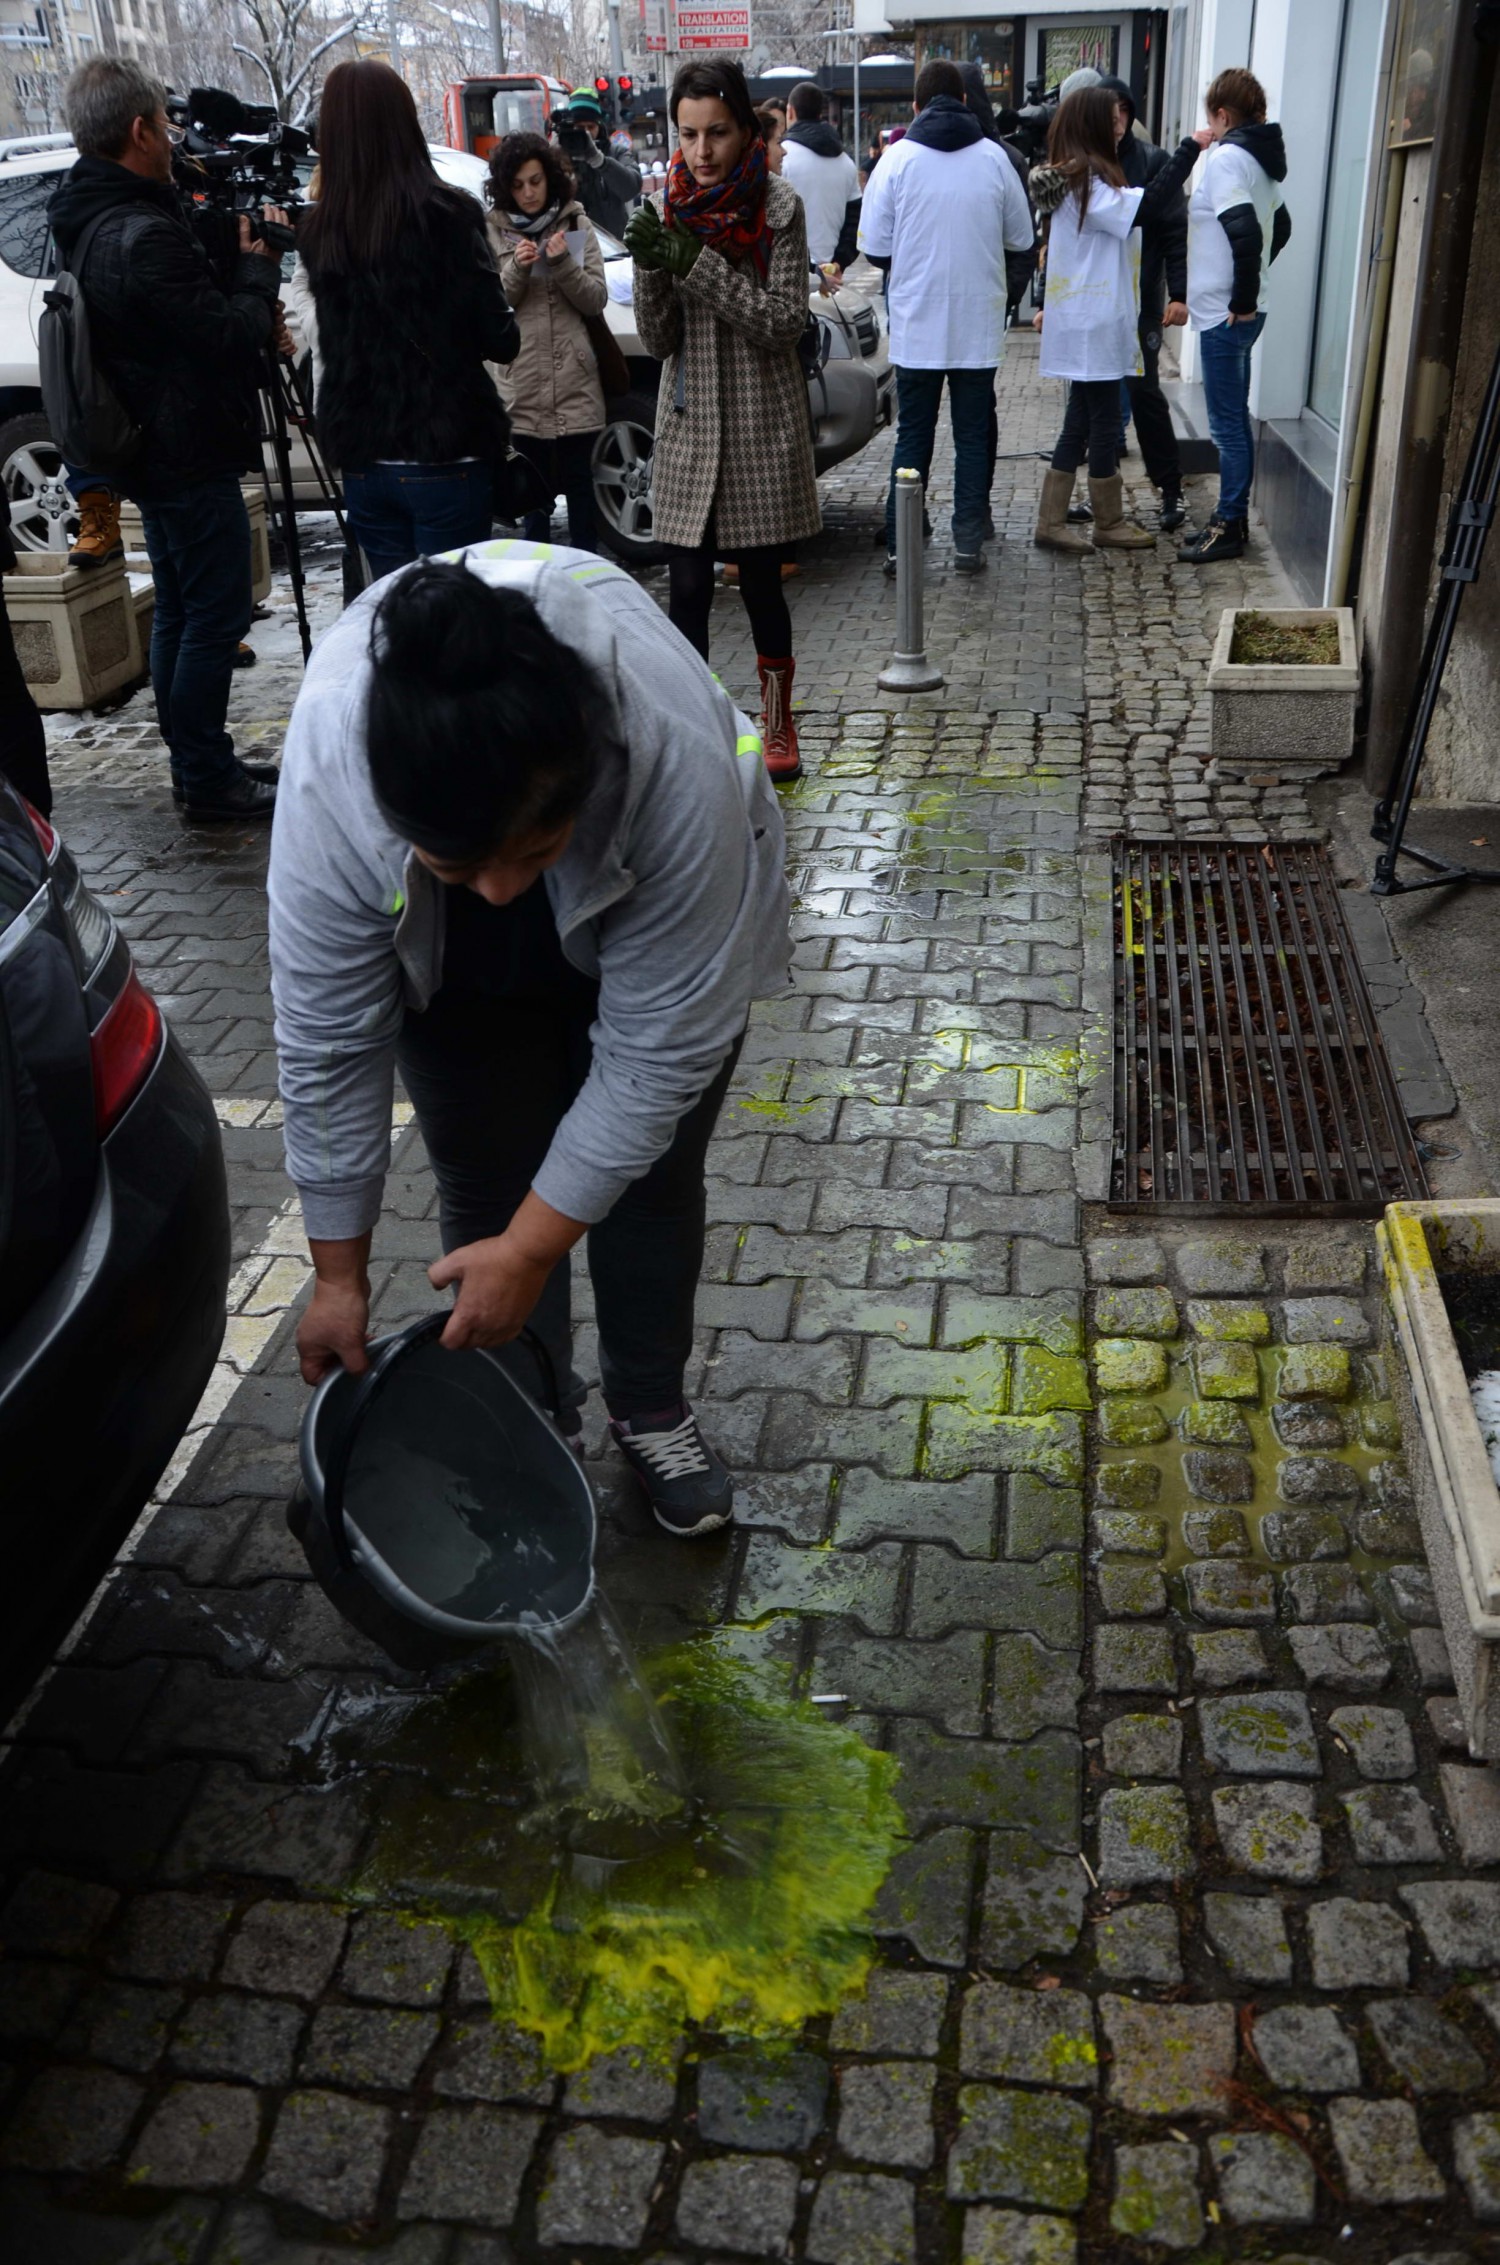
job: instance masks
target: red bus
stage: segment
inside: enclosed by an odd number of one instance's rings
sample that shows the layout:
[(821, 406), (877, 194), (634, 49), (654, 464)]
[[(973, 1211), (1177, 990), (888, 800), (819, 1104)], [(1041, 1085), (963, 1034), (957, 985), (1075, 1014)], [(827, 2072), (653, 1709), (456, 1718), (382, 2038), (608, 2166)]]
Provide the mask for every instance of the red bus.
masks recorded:
[(567, 106), (571, 91), (562, 81), (544, 74), (522, 73), (472, 78), (449, 85), (444, 100), (445, 127), (448, 145), (486, 159), (506, 134), (525, 131), (545, 134), (551, 111)]

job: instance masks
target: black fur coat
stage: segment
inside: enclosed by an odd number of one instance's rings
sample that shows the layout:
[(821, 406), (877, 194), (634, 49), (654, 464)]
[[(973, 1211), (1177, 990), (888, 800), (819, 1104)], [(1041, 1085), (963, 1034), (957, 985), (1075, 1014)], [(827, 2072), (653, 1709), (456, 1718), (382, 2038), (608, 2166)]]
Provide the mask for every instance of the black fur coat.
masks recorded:
[(378, 268), (351, 275), (308, 269), (317, 316), (319, 367), (316, 407), (319, 435), (330, 460), (346, 472), (363, 470), (377, 462), (451, 463), (466, 457), (494, 459), (503, 452), (509, 431), (506, 414), (485, 363), (509, 363), (520, 347), (517, 323), (505, 299), (481, 211), (463, 192), (446, 190), (428, 207), (425, 219)]

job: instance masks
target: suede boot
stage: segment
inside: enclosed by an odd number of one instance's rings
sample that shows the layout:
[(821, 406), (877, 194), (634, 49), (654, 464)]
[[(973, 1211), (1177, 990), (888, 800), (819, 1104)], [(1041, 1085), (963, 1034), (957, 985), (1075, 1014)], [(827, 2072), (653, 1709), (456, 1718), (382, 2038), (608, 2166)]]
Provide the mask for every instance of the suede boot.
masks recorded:
[(121, 503), (119, 495), (108, 489), (88, 489), (79, 500), (79, 534), (69, 553), (68, 562), (71, 566), (89, 568), (100, 566), (124, 555), (121, 533)]
[(1148, 531), (1125, 519), (1122, 481), (1118, 473), (1108, 480), (1089, 478), (1089, 488), (1095, 516), (1094, 539), (1096, 548), (1146, 549), (1155, 547), (1155, 537)]
[(762, 695), (761, 729), (763, 740), (763, 758), (768, 773), (775, 784), (790, 783), (802, 776), (799, 745), (791, 707), (792, 686), (795, 674), (795, 661), (790, 658), (775, 661), (756, 655)]
[(1067, 513), (1074, 486), (1075, 474), (1049, 468), (1044, 475), (1039, 506), (1038, 518), (1033, 540), (1036, 545), (1081, 555), (1091, 554), (1093, 546), (1089, 539), (1068, 525)]

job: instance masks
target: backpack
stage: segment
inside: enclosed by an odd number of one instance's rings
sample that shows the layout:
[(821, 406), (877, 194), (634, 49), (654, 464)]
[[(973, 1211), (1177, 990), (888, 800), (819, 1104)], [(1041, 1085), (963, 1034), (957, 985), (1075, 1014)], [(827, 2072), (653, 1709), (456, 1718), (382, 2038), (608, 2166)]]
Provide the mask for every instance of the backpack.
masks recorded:
[(145, 440), (142, 431), (94, 357), (87, 303), (77, 277), (97, 229), (109, 213), (96, 215), (79, 236), (70, 268), (60, 264), (54, 281), (45, 293), (38, 328), (41, 393), (52, 436), (66, 464), (105, 474), (127, 472), (139, 457)]

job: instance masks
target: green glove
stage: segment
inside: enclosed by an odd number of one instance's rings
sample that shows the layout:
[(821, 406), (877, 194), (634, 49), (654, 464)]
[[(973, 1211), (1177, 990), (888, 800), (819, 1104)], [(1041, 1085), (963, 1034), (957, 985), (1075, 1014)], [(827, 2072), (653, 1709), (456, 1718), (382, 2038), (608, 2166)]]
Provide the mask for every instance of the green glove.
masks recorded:
[(681, 280), (693, 270), (703, 248), (701, 239), (686, 230), (670, 227), (661, 231), (655, 253), (656, 264)]
[(654, 207), (646, 205), (630, 216), (624, 232), (624, 241), (633, 258), (642, 266), (653, 267), (658, 265), (657, 248), (665, 232), (658, 214)]

